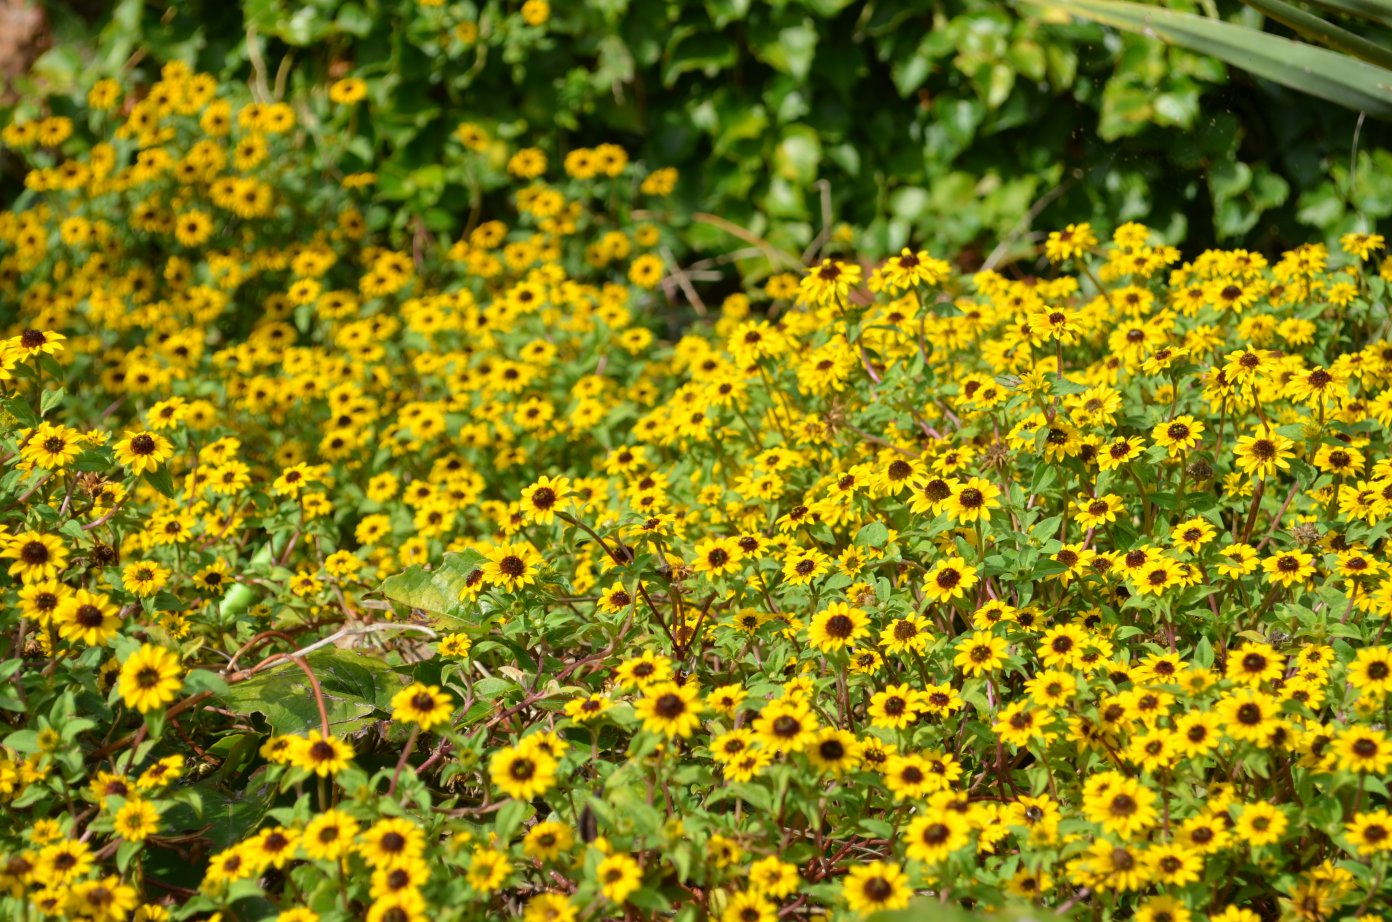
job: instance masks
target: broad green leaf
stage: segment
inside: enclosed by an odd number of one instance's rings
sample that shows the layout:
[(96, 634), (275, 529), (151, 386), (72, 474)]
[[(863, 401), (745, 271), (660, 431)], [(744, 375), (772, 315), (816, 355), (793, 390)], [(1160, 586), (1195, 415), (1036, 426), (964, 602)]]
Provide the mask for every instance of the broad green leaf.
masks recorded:
[(22, 425), (27, 428), (34, 428), (41, 422), (26, 399), (16, 396), (0, 400), (0, 407)]
[(1215, 57), (1255, 75), (1354, 110), (1392, 120), (1392, 72), (1339, 53), (1223, 21), (1120, 0), (1067, 0), (1061, 3), (1044, 0), (1031, 0), (1051, 9), (1140, 34)]
[(856, 535), (853, 543), (859, 547), (882, 548), (888, 540), (889, 534), (887, 526), (882, 522), (877, 521), (862, 527)]
[(778, 174), (784, 178), (805, 185), (810, 185), (816, 180), (822, 152), (819, 136), (815, 130), (805, 125), (790, 125), (774, 152), (773, 165)]
[(439, 616), (447, 627), (454, 628), (472, 626), (477, 623), (477, 606), (463, 603), (460, 598), (485, 559), (475, 552), (447, 553), (439, 565), (429, 571), (417, 565), (386, 579), (381, 586), (382, 593), (392, 601)]
[[(391, 698), (402, 685), (402, 679), (388, 664), (373, 656), (335, 648), (310, 653), (304, 660), (320, 684), (331, 732), (341, 736), (363, 727), (389, 708)], [(307, 675), (293, 663), (283, 662), (231, 687), (222, 698), (232, 710), (242, 714), (262, 713), (278, 734), (303, 733), (321, 728), (321, 720), (313, 689)]]
[(40, 404), (40, 415), (46, 415), (48, 411), (59, 405), (62, 401), (65, 395), (65, 390), (62, 386), (57, 388), (45, 390), (42, 394)]
[(165, 496), (171, 498), (175, 495), (175, 491), (172, 476), (168, 468), (162, 467), (151, 471), (146, 472), (144, 476), (146, 481), (159, 492)]
[(818, 42), (818, 32), (811, 20), (806, 20), (801, 23), (781, 29), (772, 40), (760, 42), (756, 39), (751, 43), (753, 52), (758, 58), (777, 70), (791, 75), (799, 80), (805, 80), (810, 70)]

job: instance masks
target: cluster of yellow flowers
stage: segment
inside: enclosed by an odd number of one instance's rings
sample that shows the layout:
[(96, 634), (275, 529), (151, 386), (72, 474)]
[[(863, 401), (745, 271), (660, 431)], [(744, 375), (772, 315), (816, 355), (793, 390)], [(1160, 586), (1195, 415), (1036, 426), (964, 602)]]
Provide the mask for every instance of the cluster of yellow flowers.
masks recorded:
[[(20, 308), (0, 347), (0, 724), (0, 911), (12, 918), (328, 920), (718, 918), (735, 922), (869, 914), (922, 902), (924, 917), (1020, 904), (1071, 916), (1159, 921), (1374, 918), (1388, 903), (1392, 582), (1383, 551), (1392, 514), (1392, 357), (1382, 236), (1360, 232), (1268, 259), (1244, 250), (1184, 254), (1133, 222), (1104, 242), (1085, 224), (1051, 234), (1038, 263), (962, 276), (946, 261), (908, 248), (882, 262), (823, 255), (803, 274), (771, 269), (675, 336), (660, 327), (663, 230), (624, 209), (672, 191), (673, 174), (645, 171), (612, 145), (558, 156), (523, 147), (504, 158), (515, 207), (446, 242), (370, 230), (369, 173), (324, 186), (291, 106), (249, 100), (174, 66), (118, 118), (121, 88), (99, 84), (88, 98), (100, 136), (69, 157), (72, 122), (7, 127), (3, 140), (32, 159), (26, 208), (0, 215), (0, 297)], [(467, 125), (457, 155), (485, 169), (494, 140)], [(351, 107), (362, 94), (347, 83), (326, 104)]]

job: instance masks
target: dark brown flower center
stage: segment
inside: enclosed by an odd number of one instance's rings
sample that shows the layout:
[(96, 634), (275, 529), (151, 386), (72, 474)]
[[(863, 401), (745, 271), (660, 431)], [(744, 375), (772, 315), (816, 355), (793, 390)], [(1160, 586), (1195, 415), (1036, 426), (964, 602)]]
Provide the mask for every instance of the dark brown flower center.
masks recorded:
[(655, 704), (654, 709), (659, 716), (669, 720), (679, 717), (686, 711), (686, 703), (680, 696), (674, 693), (669, 692), (659, 696)]

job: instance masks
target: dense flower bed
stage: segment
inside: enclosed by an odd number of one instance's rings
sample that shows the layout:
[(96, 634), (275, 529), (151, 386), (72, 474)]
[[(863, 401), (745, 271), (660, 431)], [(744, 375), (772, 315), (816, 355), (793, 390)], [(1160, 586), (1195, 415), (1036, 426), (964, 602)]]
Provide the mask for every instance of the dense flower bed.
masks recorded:
[[(1161, 920), (1358, 917), (1386, 907), (1388, 862), (1392, 587), (1383, 553), (1392, 503), (1392, 356), (1379, 235), (1349, 233), (1339, 254), (1311, 245), (1273, 258), (1239, 250), (1182, 256), (1131, 222), (1102, 242), (1086, 224), (1050, 234), (1036, 272), (958, 276), (947, 262), (909, 249), (884, 261), (825, 257), (802, 275), (778, 272), (669, 343), (656, 336), (666, 262), (656, 211), (674, 176), (639, 169), (616, 147), (577, 151), (555, 164), (533, 148), (499, 152), (463, 127), (455, 157), (515, 176), (515, 211), (437, 249), (427, 232), (393, 242), (370, 233), (371, 174), (334, 175), (311, 111), (246, 98), (173, 66), (134, 106), (114, 83), (98, 85), (81, 116), (10, 126), (3, 140), (30, 158), (29, 194), (0, 219), (0, 298), (20, 308), (0, 354), (0, 544), (5, 561), (0, 629), (0, 910), (7, 918), (380, 920), (855, 917), (924, 901), (925, 915), (1035, 903), (1069, 917)], [(359, 88), (349, 80), (315, 105), (350, 105)]]

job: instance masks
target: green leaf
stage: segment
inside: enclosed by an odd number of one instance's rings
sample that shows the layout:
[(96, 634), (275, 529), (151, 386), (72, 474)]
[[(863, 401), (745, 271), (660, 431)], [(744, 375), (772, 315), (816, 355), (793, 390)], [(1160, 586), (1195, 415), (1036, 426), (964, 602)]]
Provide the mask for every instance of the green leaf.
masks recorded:
[(1392, 3), (1387, 0), (1308, 0), (1309, 5), (1332, 12), (1371, 20), (1385, 26), (1392, 27)]
[(529, 815), (534, 811), (528, 802), (514, 799), (505, 804), (499, 811), (495, 824), (495, 831), (500, 842), (507, 843)]
[(818, 32), (810, 19), (799, 24), (781, 29), (771, 41), (754, 43), (753, 50), (756, 56), (773, 68), (801, 80), (805, 80), (810, 72), (818, 41)]
[(392, 601), (439, 616), (448, 628), (473, 627), (478, 621), (478, 607), (461, 601), (461, 595), (470, 584), (471, 575), (478, 571), (484, 559), (479, 553), (469, 552), (445, 554), (439, 566), (429, 571), (418, 565), (386, 579), (381, 586), (381, 592)]
[(861, 528), (856, 535), (854, 539), (855, 546), (864, 547), (882, 548), (888, 542), (889, 534), (887, 526), (882, 522), (875, 521)]
[(266, 769), (262, 768), (237, 785), (224, 788), (208, 778), (180, 789), (179, 803), (164, 813), (161, 819), (161, 828), (171, 834), (185, 834), (198, 831), (216, 848), (225, 848), (240, 840), (257, 827), (274, 801), (276, 786), (266, 780)]
[(373, 22), (370, 16), (360, 3), (350, 2), (344, 4), (340, 9), (336, 21), (337, 25), (341, 31), (362, 38), (369, 36), (373, 27)]
[(39, 425), (40, 420), (29, 404), (24, 398), (16, 396), (0, 400), (0, 406), (18, 421), (22, 427), (33, 428)]
[(1070, 14), (1150, 37), (1200, 53), (1208, 54), (1258, 76), (1350, 109), (1392, 120), (1392, 71), (1360, 61), (1343, 54), (1223, 21), (1120, 0), (1067, 0), (1066, 4), (1043, 0), (1029, 0), (1056, 12)]
[(172, 476), (168, 468), (162, 468), (147, 472), (144, 476), (145, 480), (155, 489), (166, 497), (173, 498), (175, 494)]
[(1384, 68), (1392, 67), (1392, 51), (1281, 0), (1242, 0), (1246, 4), (1290, 28), (1306, 38), (1320, 42), (1328, 47)]
[(816, 180), (822, 155), (822, 149), (818, 133), (807, 125), (790, 125), (785, 130), (784, 136), (774, 151), (773, 167), (780, 176), (803, 185), (810, 185)]
[(737, 59), (736, 46), (721, 35), (713, 33), (690, 33), (676, 45), (664, 69), (662, 79), (663, 85), (669, 88), (675, 85), (682, 75), (691, 71), (699, 71), (708, 77), (715, 77), (723, 70), (734, 67)]
[[(338, 649), (314, 651), (304, 659), (320, 684), (331, 732), (341, 736), (364, 727), (389, 708), (392, 696), (403, 684), (401, 677), (388, 665), (376, 657)], [(301, 733), (320, 728), (321, 720), (313, 688), (306, 674), (292, 663), (287, 662), (269, 668), (245, 681), (231, 686), (222, 698), (231, 709), (241, 714), (262, 713), (278, 734)]]
[(58, 388), (44, 391), (41, 397), (40, 406), (40, 416), (46, 415), (48, 411), (59, 405), (65, 396), (65, 388), (59, 386)]
[(193, 669), (185, 677), (185, 691), (191, 693), (203, 691), (208, 691), (221, 698), (225, 698), (230, 690), (228, 683), (218, 674), (208, 670)]

